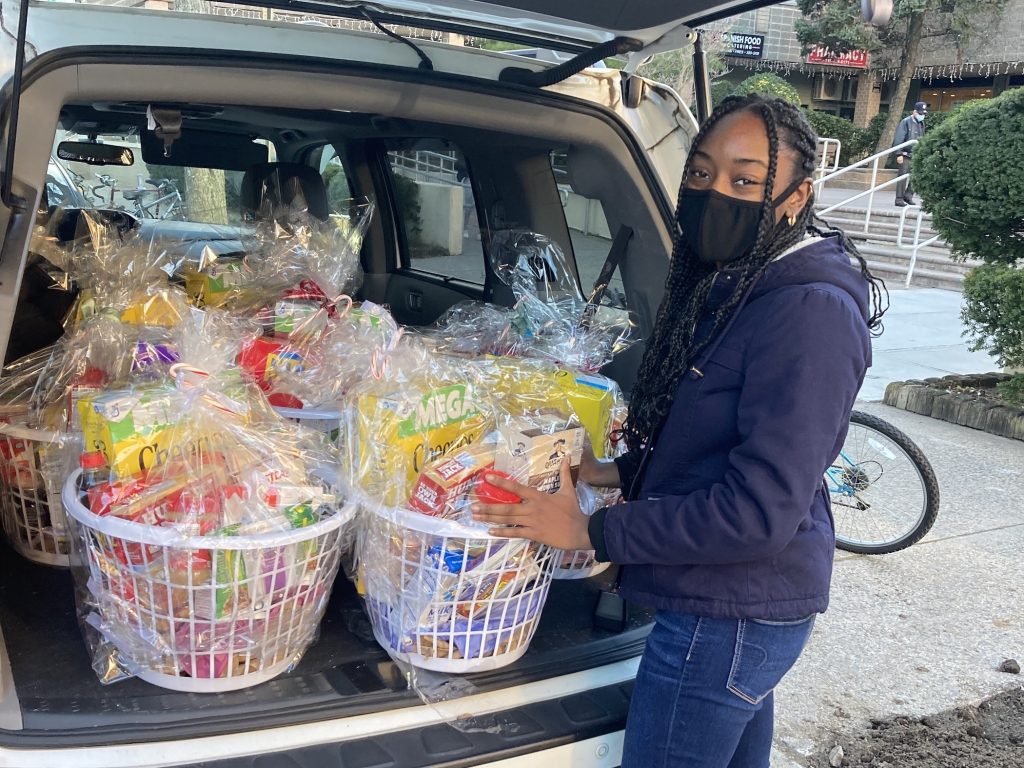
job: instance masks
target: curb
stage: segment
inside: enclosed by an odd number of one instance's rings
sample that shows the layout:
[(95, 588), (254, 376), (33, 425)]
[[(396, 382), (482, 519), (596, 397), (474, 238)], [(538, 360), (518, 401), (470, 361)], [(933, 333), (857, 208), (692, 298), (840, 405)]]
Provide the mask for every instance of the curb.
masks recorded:
[(1011, 378), (1011, 374), (995, 373), (956, 375), (944, 377), (890, 383), (886, 388), (883, 403), (889, 406), (959, 425), (984, 431), (997, 436), (1024, 441), (1024, 408), (1009, 405), (973, 395), (951, 393), (946, 390), (949, 385), (987, 388)]

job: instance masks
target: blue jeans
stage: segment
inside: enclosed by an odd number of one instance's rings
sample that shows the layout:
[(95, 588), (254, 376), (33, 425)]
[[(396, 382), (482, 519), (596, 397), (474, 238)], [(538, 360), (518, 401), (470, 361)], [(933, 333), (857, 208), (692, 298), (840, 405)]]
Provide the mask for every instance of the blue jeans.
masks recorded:
[(773, 726), (773, 690), (797, 660), (811, 632), (815, 616), (785, 621), (745, 619), (712, 619), (659, 610), (640, 663), (626, 728), (622, 768), (769, 768)]

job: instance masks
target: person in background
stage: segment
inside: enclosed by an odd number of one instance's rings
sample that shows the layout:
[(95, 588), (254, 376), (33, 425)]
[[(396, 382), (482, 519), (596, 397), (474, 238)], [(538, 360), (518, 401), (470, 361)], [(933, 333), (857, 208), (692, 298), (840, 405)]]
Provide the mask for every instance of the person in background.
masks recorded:
[[(913, 139), (920, 139), (925, 133), (925, 122), (928, 106), (926, 102), (919, 101), (915, 103), (913, 112), (899, 123), (893, 144), (894, 147)], [(896, 159), (898, 171), (902, 176), (897, 183), (895, 205), (901, 207), (914, 204), (913, 189), (910, 174), (912, 150), (913, 146), (902, 149), (898, 153)]]
[(658, 609), (631, 695), (622, 768), (768, 768), (773, 728), (773, 690), (796, 661), (810, 635), (816, 615), (827, 608), (834, 547), (834, 530), (823, 475), (842, 447), (854, 402), (871, 358), (870, 332), (880, 326), (884, 289), (841, 231), (816, 226), (812, 182), (816, 165), (817, 136), (797, 107), (778, 99), (752, 96), (726, 98), (699, 130), (686, 163), (677, 206), (675, 236), (665, 294), (638, 373), (623, 431), (629, 452), (613, 461), (601, 462), (585, 449), (578, 477), (593, 486), (622, 488), (625, 500), (586, 516), (580, 509), (567, 461), (563, 460), (561, 489), (552, 495), (489, 475), (488, 481), (518, 495), (519, 504), (473, 506), (474, 519), (490, 524), (492, 535), (529, 538), (564, 550), (593, 549), (597, 559), (622, 565), (621, 592), (626, 599)]

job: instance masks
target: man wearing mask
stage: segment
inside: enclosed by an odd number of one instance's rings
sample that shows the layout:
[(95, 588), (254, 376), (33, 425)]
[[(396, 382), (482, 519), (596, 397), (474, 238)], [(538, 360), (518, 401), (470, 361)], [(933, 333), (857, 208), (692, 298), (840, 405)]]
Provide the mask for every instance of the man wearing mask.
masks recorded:
[[(920, 139), (924, 133), (924, 123), (928, 107), (927, 102), (919, 101), (914, 104), (914, 111), (900, 122), (895, 135), (893, 146), (897, 146), (913, 139)], [(895, 205), (901, 207), (914, 203), (912, 183), (909, 175), (913, 145), (899, 151), (896, 158), (897, 166), (901, 177), (896, 186), (896, 194)]]

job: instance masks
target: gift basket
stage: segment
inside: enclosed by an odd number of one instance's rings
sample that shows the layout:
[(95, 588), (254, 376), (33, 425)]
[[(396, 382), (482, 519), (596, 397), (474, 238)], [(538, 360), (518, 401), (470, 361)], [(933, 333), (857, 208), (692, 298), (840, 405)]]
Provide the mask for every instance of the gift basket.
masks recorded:
[(347, 463), (354, 496), (362, 510), (356, 553), (356, 577), (376, 638), (395, 659), (423, 668), (446, 672), (468, 672), (497, 668), (521, 657), (533, 635), (551, 580), (552, 549), (527, 541), (495, 538), (469, 519), (468, 505), (489, 492), (501, 493), (482, 480), (506, 452), (500, 448), (496, 414), (484, 382), (470, 361), (437, 354), (415, 336), (405, 336), (355, 394), (349, 412), (349, 451)]
[(486, 671), (512, 663), (525, 653), (533, 636), (550, 585), (554, 551), (547, 547), (521, 539), (497, 539), (486, 534), (486, 529), (399, 508), (377, 506), (364, 499), (364, 513), (368, 517), (360, 534), (361, 574), (366, 606), (377, 641), (395, 658), (421, 668), (454, 673)]
[(257, 331), (250, 320), (212, 310), (192, 310), (176, 330), (175, 345), (179, 358), (164, 378), (140, 377), (109, 385), (78, 400), (77, 407), (85, 444), (80, 467), (66, 482), (62, 492), (73, 530), (73, 561), (81, 617), (102, 681), (132, 675), (169, 689), (197, 692), (233, 690), (263, 682), (294, 666), (314, 639), (338, 568), (342, 539), (356, 509), (341, 503), (336, 469), (337, 455), (322, 434), (280, 419), (257, 386), (246, 380), (235, 362), (239, 342)]
[(38, 429), (18, 424), (17, 420), (25, 415), (23, 411), (5, 409), (0, 414), (0, 506), (5, 535), (14, 548), (25, 558), (44, 565), (67, 566), (69, 549), (64, 512), (60, 499), (61, 467), (57, 457), (64, 444), (64, 438), (58, 431)]

